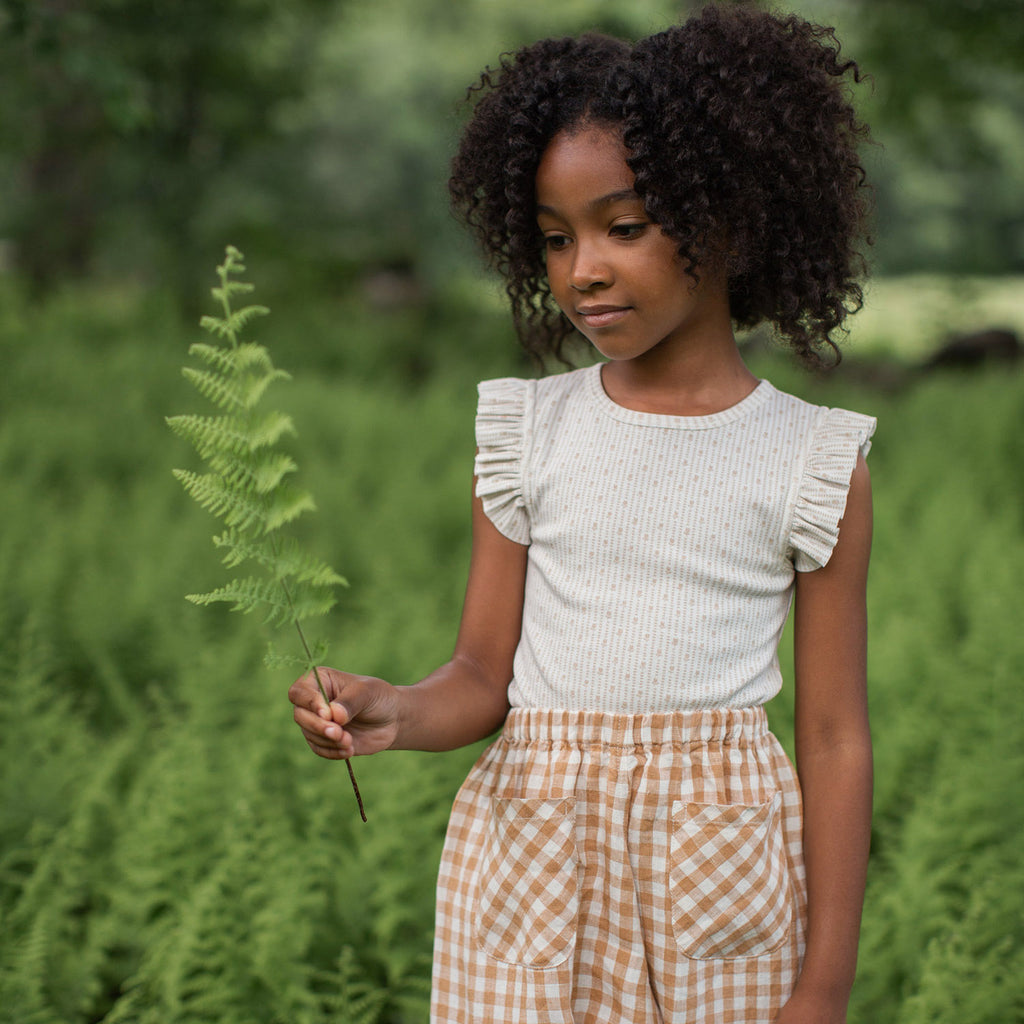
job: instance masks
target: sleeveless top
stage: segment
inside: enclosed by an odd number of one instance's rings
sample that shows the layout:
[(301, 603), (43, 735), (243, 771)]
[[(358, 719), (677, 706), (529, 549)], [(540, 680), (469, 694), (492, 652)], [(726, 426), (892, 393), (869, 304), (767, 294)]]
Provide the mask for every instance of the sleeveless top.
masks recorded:
[(836, 542), (857, 455), (868, 452), (876, 420), (858, 413), (813, 405), (777, 390), (764, 379), (740, 403), (712, 415), (685, 417), (639, 412), (615, 404), (604, 391), (598, 365), (538, 380), (508, 378), (481, 382), (476, 427), (477, 493), (490, 520), (505, 537), (529, 547), (522, 629), (509, 690), (511, 706), (638, 714), (755, 706), (772, 698), (782, 686), (776, 649), (789, 611), (795, 573), (825, 566)]

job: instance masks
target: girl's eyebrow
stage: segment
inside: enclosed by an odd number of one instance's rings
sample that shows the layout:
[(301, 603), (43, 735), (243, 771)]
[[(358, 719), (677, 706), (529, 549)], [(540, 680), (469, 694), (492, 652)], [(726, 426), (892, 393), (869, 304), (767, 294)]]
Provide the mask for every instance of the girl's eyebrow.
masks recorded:
[[(588, 202), (585, 207), (589, 213), (608, 205), (621, 201), (640, 200), (638, 195), (633, 188), (624, 188), (606, 194)], [(554, 208), (538, 203), (536, 210), (538, 214), (544, 213), (557, 217), (557, 212)]]

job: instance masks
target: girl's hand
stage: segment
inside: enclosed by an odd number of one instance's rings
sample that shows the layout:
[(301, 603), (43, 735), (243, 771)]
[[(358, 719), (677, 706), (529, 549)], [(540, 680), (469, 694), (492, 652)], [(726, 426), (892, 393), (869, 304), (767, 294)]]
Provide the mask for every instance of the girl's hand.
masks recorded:
[(398, 697), (395, 687), (383, 680), (371, 677), (357, 676), (327, 668), (318, 668), (319, 678), (330, 701), (329, 706), (325, 704), (313, 673), (308, 673), (294, 682), (287, 693), (294, 707), (294, 718), (311, 750), (319, 756), (329, 759), (346, 759), (355, 755), (371, 754), (389, 748), (395, 741), (398, 731)]

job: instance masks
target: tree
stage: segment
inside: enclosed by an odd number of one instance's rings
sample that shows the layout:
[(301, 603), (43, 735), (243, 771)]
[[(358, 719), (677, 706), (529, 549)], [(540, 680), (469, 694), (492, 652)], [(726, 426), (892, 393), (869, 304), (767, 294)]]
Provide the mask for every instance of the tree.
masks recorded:
[(314, 17), (337, 4), (331, 0), (296, 0), (285, 6), (270, 0), (57, 0), (2, 0), (0, 7), (0, 56), (8, 73), (3, 105), (3, 145), (11, 187), (6, 229), (13, 244), (16, 265), (40, 289), (64, 275), (87, 273), (104, 232), (133, 235), (123, 230), (134, 216), (155, 236), (165, 272), (180, 293), (192, 294), (197, 219), (209, 194), (274, 130), (274, 114), (280, 104), (302, 93), (309, 64), (302, 58), (316, 27)]

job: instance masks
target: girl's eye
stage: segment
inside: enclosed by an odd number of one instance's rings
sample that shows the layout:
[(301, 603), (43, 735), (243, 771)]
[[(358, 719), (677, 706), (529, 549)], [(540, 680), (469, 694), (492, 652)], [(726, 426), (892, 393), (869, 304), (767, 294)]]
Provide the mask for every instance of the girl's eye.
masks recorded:
[(611, 234), (620, 238), (631, 239), (639, 237), (647, 227), (647, 222), (636, 222), (634, 223), (623, 223), (614, 225), (611, 229)]
[(565, 235), (549, 234), (544, 237), (544, 242), (545, 246), (548, 251), (559, 251), (565, 247), (568, 243), (568, 239)]

